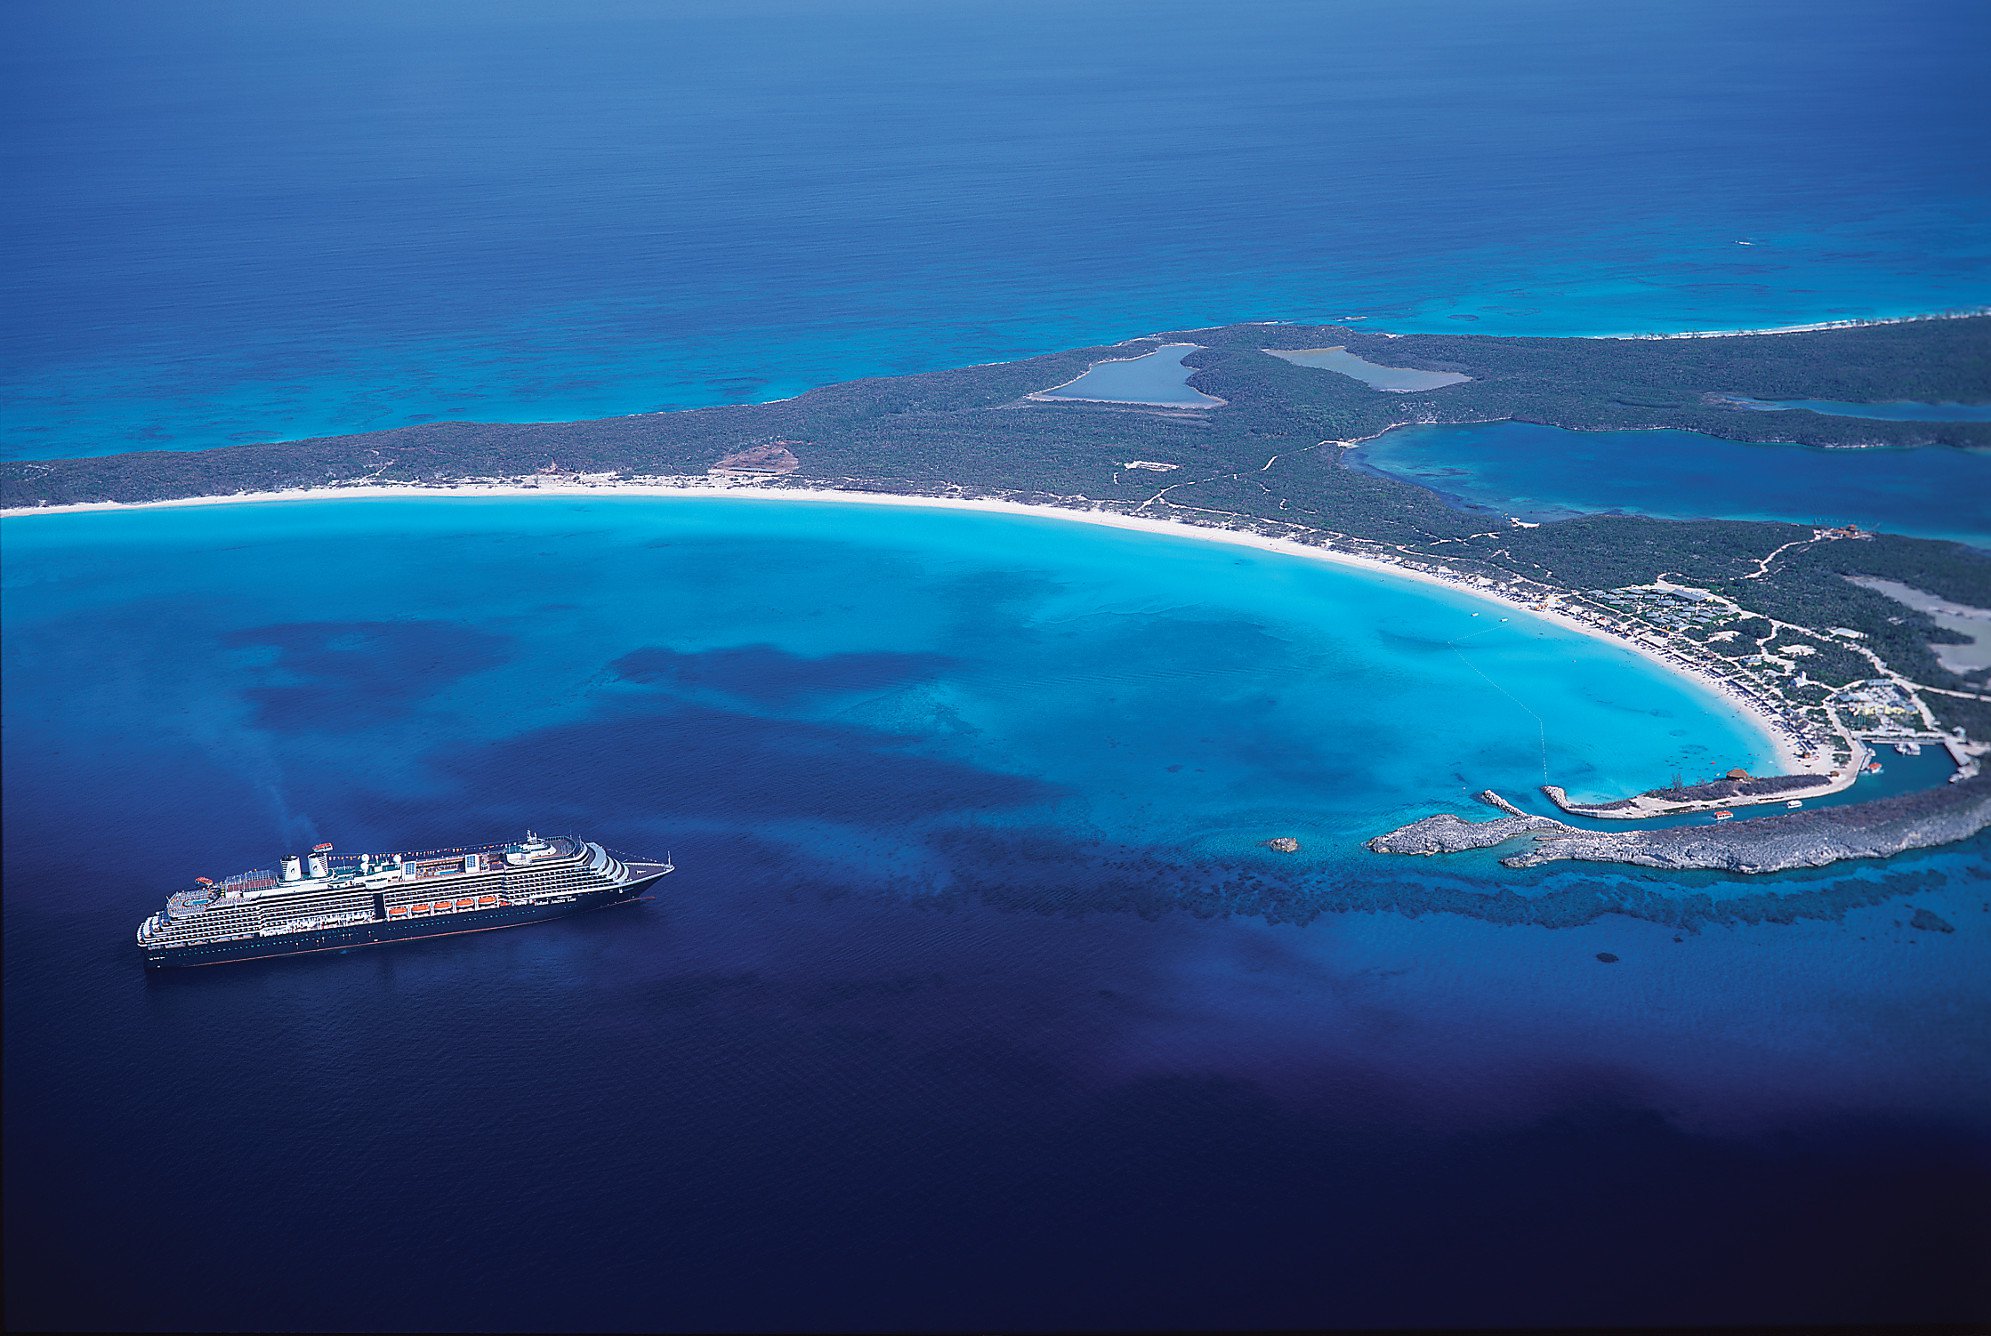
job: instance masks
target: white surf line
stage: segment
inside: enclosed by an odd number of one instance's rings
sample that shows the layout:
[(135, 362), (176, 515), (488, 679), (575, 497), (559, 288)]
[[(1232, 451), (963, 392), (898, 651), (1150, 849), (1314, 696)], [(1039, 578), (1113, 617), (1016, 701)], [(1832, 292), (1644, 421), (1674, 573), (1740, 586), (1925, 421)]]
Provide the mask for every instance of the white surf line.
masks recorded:
[(1629, 340), (1648, 341), (1762, 336), (1896, 325), (1926, 321), (1968, 319), (1991, 315), (1991, 306), (1897, 317), (1851, 318), (1774, 327), (1691, 331), (1573, 336), (1596, 340)]

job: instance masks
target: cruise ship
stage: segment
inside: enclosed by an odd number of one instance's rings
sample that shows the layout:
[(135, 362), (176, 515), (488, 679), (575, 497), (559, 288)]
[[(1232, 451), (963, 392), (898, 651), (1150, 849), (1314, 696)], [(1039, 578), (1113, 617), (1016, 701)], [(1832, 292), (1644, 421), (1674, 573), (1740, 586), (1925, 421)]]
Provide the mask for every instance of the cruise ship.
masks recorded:
[(143, 921), (136, 942), (150, 968), (205, 965), (513, 927), (636, 899), (674, 869), (671, 862), (628, 861), (597, 844), (569, 836), (544, 838), (529, 832), (522, 842), (404, 853), (333, 856), (333, 845), (319, 844), (307, 855), (284, 856), (278, 869), (244, 872), (217, 882), (207, 878), (171, 895), (164, 909)]

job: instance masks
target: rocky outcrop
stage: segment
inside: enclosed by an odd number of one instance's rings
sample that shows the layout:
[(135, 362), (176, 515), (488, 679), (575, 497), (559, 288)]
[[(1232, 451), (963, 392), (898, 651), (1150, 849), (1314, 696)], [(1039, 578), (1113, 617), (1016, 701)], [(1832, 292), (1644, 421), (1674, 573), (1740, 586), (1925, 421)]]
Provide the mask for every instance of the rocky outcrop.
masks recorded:
[(1472, 822), (1448, 815), (1426, 818), (1369, 841), (1369, 848), (1380, 853), (1435, 854), (1490, 847), (1519, 837), (1533, 837), (1532, 847), (1500, 860), (1515, 869), (1568, 860), (1622, 863), (1672, 870), (1710, 870), (1751, 873), (1818, 867), (1849, 859), (1877, 858), (1966, 839), (1991, 826), (1991, 777), (1975, 777), (1939, 788), (1858, 804), (1796, 812), (1716, 825), (1600, 832), (1580, 829), (1546, 818), (1526, 816), (1488, 792), (1480, 797), (1508, 814), (1485, 822)]
[(796, 472), (801, 463), (789, 446), (798, 442), (777, 441), (730, 453), (711, 466), (709, 472), (717, 475), (740, 474), (784, 475)]
[(1568, 831), (1574, 829), (1550, 818), (1526, 815), (1488, 789), (1476, 797), (1507, 814), (1487, 821), (1472, 822), (1450, 814), (1430, 816), (1368, 841), (1368, 846), (1373, 852), (1430, 856), (1491, 847), (1532, 832)]

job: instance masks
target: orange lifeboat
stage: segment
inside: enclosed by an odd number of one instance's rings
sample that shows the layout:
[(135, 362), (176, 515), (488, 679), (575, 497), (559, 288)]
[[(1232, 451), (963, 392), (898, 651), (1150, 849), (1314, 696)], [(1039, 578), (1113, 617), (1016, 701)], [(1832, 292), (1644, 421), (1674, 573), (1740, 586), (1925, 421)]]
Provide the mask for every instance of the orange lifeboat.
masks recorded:
[(498, 897), (495, 895), (486, 895), (478, 898), (477, 904), (489, 906), (498, 904)]
[(425, 913), (430, 911), (435, 907), (431, 904), (425, 903), (412, 906), (412, 911), (418, 913)]
[(409, 912), (408, 906), (402, 905), (390, 906), (387, 911), (389, 917), (405, 915)]
[(465, 909), (474, 908), (476, 904), (476, 900), (474, 897), (458, 898), (454, 903), (456, 909)]

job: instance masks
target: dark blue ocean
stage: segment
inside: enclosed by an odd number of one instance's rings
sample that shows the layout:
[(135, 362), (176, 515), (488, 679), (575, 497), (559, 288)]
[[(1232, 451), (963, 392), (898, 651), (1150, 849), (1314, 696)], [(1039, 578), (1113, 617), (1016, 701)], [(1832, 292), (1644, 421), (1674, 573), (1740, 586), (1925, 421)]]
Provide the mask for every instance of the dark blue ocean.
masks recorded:
[[(1459, 595), (1283, 556), (1055, 521), (744, 499), (465, 499), (267, 503), (4, 521), (6, 1302), (11, 1326), (916, 1328), (1964, 1318), (1982, 1312), (1991, 1174), (1991, 895), (1986, 840), (1875, 864), (1755, 879), (1382, 858), (1361, 840), (1489, 786), (1521, 798), (1546, 778), (1599, 796), (1767, 761), (1763, 740), (1718, 701), (1622, 650)], [(651, 902), (517, 931), (155, 976), (142, 971), (130, 934), (171, 888), (329, 839), (354, 852), (511, 837), (529, 826), (581, 833), (680, 865)]]
[(1275, 0), (1217, 13), (1186, 1), (920, 5), (909, 0), (505, 3), (18, 0), (0, 14), (0, 449), (12, 457), (196, 447), (454, 419), (552, 420), (778, 397), (834, 380), (994, 361), (1202, 323), (1362, 317), (1383, 329), (1608, 334), (1890, 316), (1991, 304), (1991, 158), (1979, 85), (1991, 10), (1973, 0), (1901, 4), (1768, 0), (1603, 7), (1580, 0), (1422, 0), (1364, 5)]

